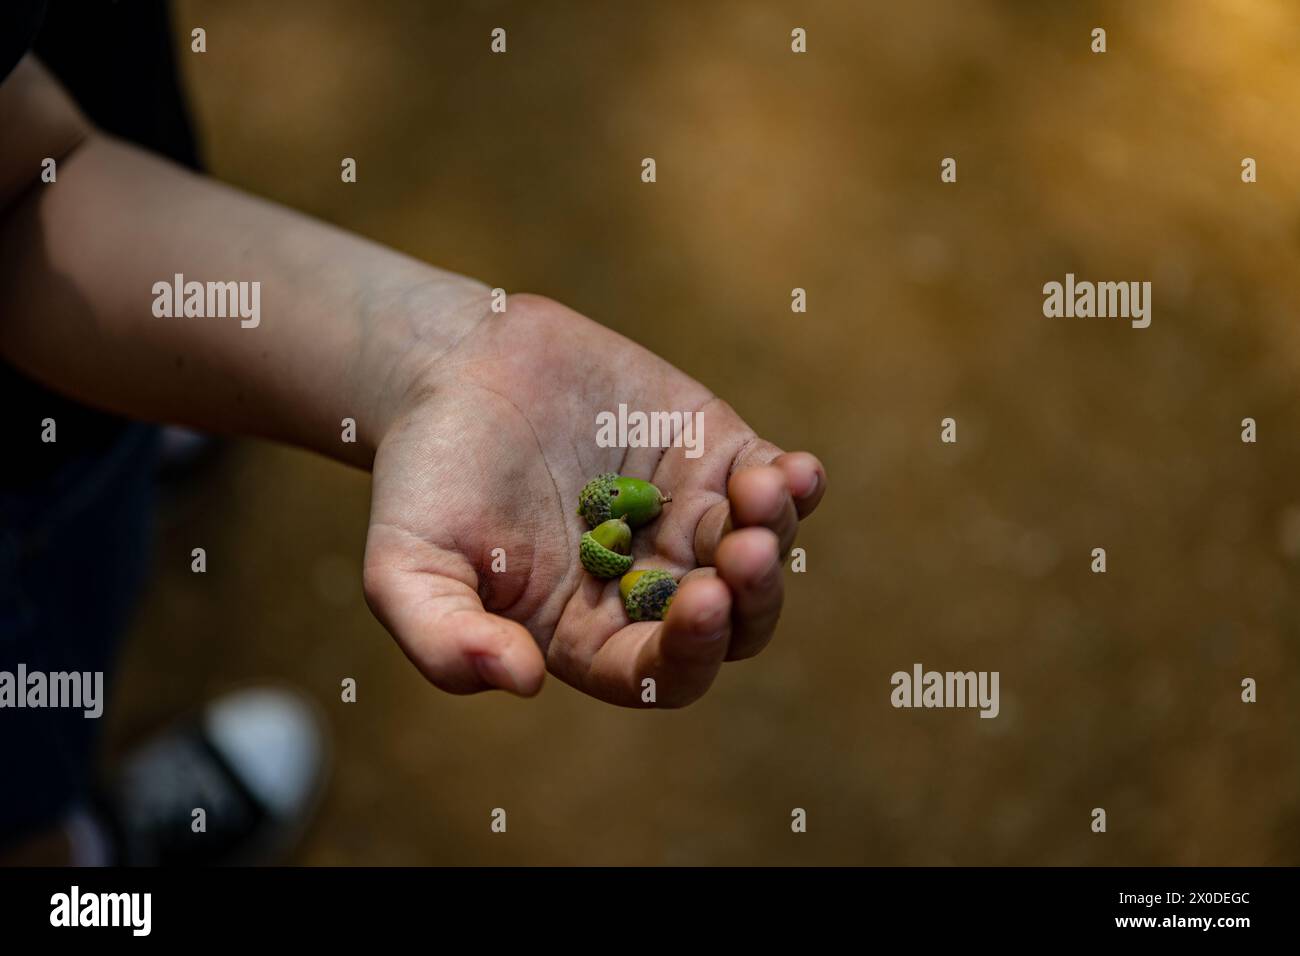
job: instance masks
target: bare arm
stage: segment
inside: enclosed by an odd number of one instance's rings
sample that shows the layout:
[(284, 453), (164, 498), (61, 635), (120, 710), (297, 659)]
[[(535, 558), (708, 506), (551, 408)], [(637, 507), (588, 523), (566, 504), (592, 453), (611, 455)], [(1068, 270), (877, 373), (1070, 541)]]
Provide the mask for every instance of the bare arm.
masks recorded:
[[(0, 269), (0, 354), (32, 376), (84, 402), (139, 418), (186, 423), (215, 431), (262, 435), (304, 446), (368, 467), (398, 383), (407, 381), (413, 341), (420, 340), (423, 354), (440, 351), (457, 339), (487, 308), (481, 284), (440, 270), (300, 214), (238, 192), (94, 130), (38, 61), (28, 55), (0, 89)], [(154, 316), (152, 287), (180, 273), (187, 281), (260, 282), (260, 322), (244, 328), (237, 318)], [(57, 182), (40, 182), (41, 163), (46, 156), (57, 160)], [(340, 441), (342, 418), (358, 421), (358, 443)], [(421, 314), (409, 316), (405, 300), (417, 289)]]
[[(724, 661), (757, 655), (773, 635), (782, 601), (782, 556), (825, 490), (824, 469), (807, 452), (786, 454), (758, 437), (728, 405), (648, 351), (550, 300), (520, 294), (501, 315), (491, 313), (482, 284), (431, 268), (373, 243), (209, 181), (93, 131), (41, 67), (29, 57), (0, 89), (0, 132), (6, 145), (0, 164), (0, 355), (53, 387), (84, 401), (134, 416), (287, 440), (374, 470), (364, 575), (369, 604), (422, 673), (445, 690), (464, 693), (495, 687), (526, 695), (537, 692), (546, 668), (593, 696), (628, 706), (681, 706), (705, 692)], [(616, 585), (584, 574), (576, 559), (581, 526), (574, 510), (579, 491), (592, 476), (615, 470), (654, 480), (673, 494), (672, 508), (641, 532), (633, 557), (683, 581), (663, 623), (630, 622)], [(594, 442), (596, 415), (623, 405), (698, 414), (707, 446), (697, 460), (680, 449), (618, 449)], [(261, 282), (260, 322), (246, 329), (237, 318), (155, 316), (153, 287), (179, 273), (188, 281)], [(39, 182), (41, 159), (59, 159), (57, 183)], [(340, 421), (357, 421), (357, 443), (340, 441)], [(658, 697), (644, 696), (649, 677)]]

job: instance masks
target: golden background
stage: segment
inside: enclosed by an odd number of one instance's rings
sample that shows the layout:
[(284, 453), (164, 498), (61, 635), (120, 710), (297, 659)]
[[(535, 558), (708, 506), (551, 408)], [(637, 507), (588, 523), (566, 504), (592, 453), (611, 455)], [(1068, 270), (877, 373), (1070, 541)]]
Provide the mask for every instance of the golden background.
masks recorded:
[[(759, 659), (727, 666), (709, 696), (682, 712), (611, 709), (551, 679), (537, 700), (447, 696), (426, 685), (366, 610), (359, 585), (369, 478), (296, 450), (240, 443), (161, 510), (157, 575), (124, 658), (111, 725), (117, 749), (216, 691), (257, 679), (298, 684), (324, 705), (334, 732), (335, 769), (325, 804), (293, 861), (308, 864), (1294, 864), (1300, 861), (1300, 693), (1298, 329), (1296, 254), (1300, 245), (1300, 6), (1286, 2), (1006, 3), (243, 3), (178, 3), (174, 38), (206, 158), (214, 176), (494, 285), (549, 295), (652, 348), (727, 398), (766, 438), (817, 452), (828, 465), (832, 492), (801, 534), (809, 569), (792, 575), (778, 639)], [(1001, 714), (891, 709), (889, 676), (919, 661), (929, 669), (1001, 671)], [(1153, 323), (1043, 317), (1041, 285), (1069, 273), (1088, 280), (1152, 280)], [(189, 549), (207, 547), (208, 574), (189, 573)], [(489, 54), (489, 30), (507, 28), (508, 54)], [(958, 444), (939, 444), (942, 417), (958, 419)], [(341, 157), (358, 159), (359, 183), (340, 183)], [(1089, 572), (1091, 548), (1107, 548), (1109, 573)], [(189, 53), (191, 27), (207, 29), (208, 53)], [(509, 811), (508, 835), (489, 832), (493, 807)], [(940, 184), (939, 161), (958, 159), (958, 183)], [(359, 702), (339, 703), (339, 682), (357, 678)], [(1092, 27), (1108, 29), (1108, 53), (1090, 53)], [(1240, 182), (1242, 157), (1259, 161), (1259, 183)], [(808, 314), (790, 313), (793, 287), (808, 289)], [(808, 54), (789, 52), (793, 27), (808, 30)], [(790, 833), (791, 808), (808, 810), (808, 833)], [(1259, 421), (1258, 444), (1239, 441), (1244, 416)], [(1259, 681), (1259, 703), (1239, 701), (1245, 676)], [(1090, 832), (1092, 807), (1108, 810), (1108, 833)], [(658, 183), (640, 182), (642, 157), (657, 159)]]

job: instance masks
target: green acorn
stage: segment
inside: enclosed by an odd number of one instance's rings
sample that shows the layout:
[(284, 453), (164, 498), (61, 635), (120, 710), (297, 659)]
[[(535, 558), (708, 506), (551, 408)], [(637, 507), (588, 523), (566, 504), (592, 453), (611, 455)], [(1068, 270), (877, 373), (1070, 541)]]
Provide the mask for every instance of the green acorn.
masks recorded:
[(580, 560), (585, 569), (598, 578), (607, 579), (621, 576), (629, 570), (633, 562), (630, 552), (632, 537), (632, 532), (625, 516), (604, 521), (592, 530), (584, 533), (580, 541)]
[(589, 481), (580, 494), (577, 512), (593, 528), (611, 518), (626, 517), (633, 529), (647, 524), (658, 516), (664, 503), (671, 501), (671, 496), (662, 494), (656, 486), (644, 480), (620, 476), (614, 473), (604, 473)]
[(670, 573), (660, 570), (641, 570), (625, 573), (620, 582), (620, 593), (629, 617), (633, 622), (662, 620), (667, 613), (678, 586)]

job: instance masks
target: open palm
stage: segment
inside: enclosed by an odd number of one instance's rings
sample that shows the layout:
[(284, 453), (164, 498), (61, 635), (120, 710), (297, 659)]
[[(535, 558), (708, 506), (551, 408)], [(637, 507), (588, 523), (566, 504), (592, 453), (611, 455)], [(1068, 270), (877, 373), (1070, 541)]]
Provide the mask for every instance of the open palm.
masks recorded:
[[(377, 450), (365, 566), (366, 597), (375, 613), (426, 677), (445, 690), (464, 694), (497, 686), (527, 696), (539, 690), (546, 669), (584, 692), (613, 703), (646, 707), (645, 679), (654, 679), (654, 706), (683, 706), (706, 691), (724, 660), (753, 656), (770, 640), (782, 602), (782, 557), (793, 541), (799, 519), (814, 509), (826, 486), (819, 461), (807, 453), (784, 454), (754, 434), (725, 402), (647, 350), (549, 300), (515, 295), (507, 312), (482, 318), (436, 364)], [(636, 532), (633, 567), (667, 569), (683, 582), (664, 623), (628, 623), (615, 581), (601, 581), (582, 571), (576, 544), (585, 526), (575, 510), (579, 491), (591, 477), (611, 471), (652, 481), (673, 497), (657, 520)], [(689, 460), (682, 449), (604, 449), (595, 444), (596, 416), (622, 404), (640, 410), (703, 412), (703, 456)]]

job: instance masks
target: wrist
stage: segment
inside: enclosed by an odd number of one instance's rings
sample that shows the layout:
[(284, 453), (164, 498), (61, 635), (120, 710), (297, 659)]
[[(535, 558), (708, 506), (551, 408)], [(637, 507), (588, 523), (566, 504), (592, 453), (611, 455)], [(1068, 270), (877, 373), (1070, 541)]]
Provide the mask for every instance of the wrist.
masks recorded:
[(467, 334), (490, 314), (490, 288), (474, 280), (429, 268), (423, 273), (373, 291), (359, 311), (359, 342), (352, 378), (352, 404), (357, 410), (357, 450), (364, 466), (369, 466), (380, 444), (408, 412), (431, 392), (446, 357)]

